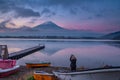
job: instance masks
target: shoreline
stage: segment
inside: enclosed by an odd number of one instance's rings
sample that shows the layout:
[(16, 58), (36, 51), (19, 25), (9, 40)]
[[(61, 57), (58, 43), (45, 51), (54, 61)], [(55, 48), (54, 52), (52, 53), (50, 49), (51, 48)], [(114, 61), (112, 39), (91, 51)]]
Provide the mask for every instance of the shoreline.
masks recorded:
[(20, 66), (20, 67), (19, 71), (13, 74), (12, 74), (9, 76), (2, 78), (0, 78), (0, 80), (26, 80), (31, 77), (33, 76), (34, 71), (44, 71), (50, 73), (52, 73), (52, 71), (65, 70), (70, 70), (70, 68), (66, 67), (56, 67), (54, 66), (46, 67), (32, 68), (28, 68), (25, 66)]
[[(33, 77), (34, 71), (44, 71), (48, 73), (52, 73), (52, 71), (62, 71), (69, 72), (70, 71), (70, 67), (66, 67), (56, 66), (42, 67), (34, 68), (27, 68), (26, 66), (22, 66), (21, 64), (19, 71), (15, 73), (10, 75), (3, 78), (0, 78), (0, 80), (32, 80), (29, 78)], [(105, 66), (97, 68), (91, 69), (83, 67), (85, 66), (77, 67), (77, 70), (75, 71), (81, 71), (94, 70), (108, 69), (111, 68), (117, 68), (117, 67), (106, 65)]]

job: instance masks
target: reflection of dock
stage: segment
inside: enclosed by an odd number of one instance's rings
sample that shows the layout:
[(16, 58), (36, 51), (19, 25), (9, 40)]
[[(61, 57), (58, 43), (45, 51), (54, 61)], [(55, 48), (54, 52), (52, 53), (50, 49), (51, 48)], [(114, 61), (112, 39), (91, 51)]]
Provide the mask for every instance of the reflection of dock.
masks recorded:
[(8, 58), (11, 59), (19, 59), (32, 53), (45, 48), (45, 46), (43, 45), (39, 45), (37, 46), (23, 50), (17, 52), (11, 53), (10, 53)]

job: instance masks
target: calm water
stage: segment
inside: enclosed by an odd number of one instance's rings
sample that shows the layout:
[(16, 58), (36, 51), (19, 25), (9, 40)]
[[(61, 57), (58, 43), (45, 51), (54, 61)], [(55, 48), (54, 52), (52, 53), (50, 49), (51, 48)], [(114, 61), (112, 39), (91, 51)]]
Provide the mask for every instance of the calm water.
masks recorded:
[(114, 66), (120, 66), (120, 42), (108, 41), (93, 41), (75, 40), (51, 40), (43, 39), (45, 40), (37, 39), (0, 39), (0, 44), (7, 44), (8, 46), (9, 53), (17, 51), (31, 47), (35, 46), (39, 44), (45, 44), (45, 49), (39, 51), (27, 56), (22, 58), (17, 61), (17, 64), (25, 65), (26, 62), (32, 62), (45, 61), (49, 61), (55, 66), (69, 66), (70, 63), (69, 58), (71, 54), (74, 54), (77, 58), (77, 65), (78, 67), (82, 66), (89, 67), (100, 67), (106, 64)]

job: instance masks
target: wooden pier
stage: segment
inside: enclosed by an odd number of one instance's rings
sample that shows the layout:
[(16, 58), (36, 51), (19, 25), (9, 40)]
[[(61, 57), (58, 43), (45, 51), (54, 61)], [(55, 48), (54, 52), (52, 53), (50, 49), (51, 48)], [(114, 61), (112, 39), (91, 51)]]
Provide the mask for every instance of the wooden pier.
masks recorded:
[(30, 54), (42, 49), (46, 48), (45, 47), (44, 45), (39, 45), (37, 46), (23, 50), (17, 52), (11, 53), (10, 52), (8, 59), (19, 59)]

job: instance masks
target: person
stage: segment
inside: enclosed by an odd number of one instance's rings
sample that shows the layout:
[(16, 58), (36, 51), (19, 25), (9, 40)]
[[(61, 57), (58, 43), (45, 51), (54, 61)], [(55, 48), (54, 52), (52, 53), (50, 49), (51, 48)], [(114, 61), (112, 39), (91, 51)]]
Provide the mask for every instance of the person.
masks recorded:
[(71, 71), (76, 71), (76, 61), (77, 61), (76, 57), (72, 54), (70, 57), (70, 63), (71, 61), (70, 65)]

